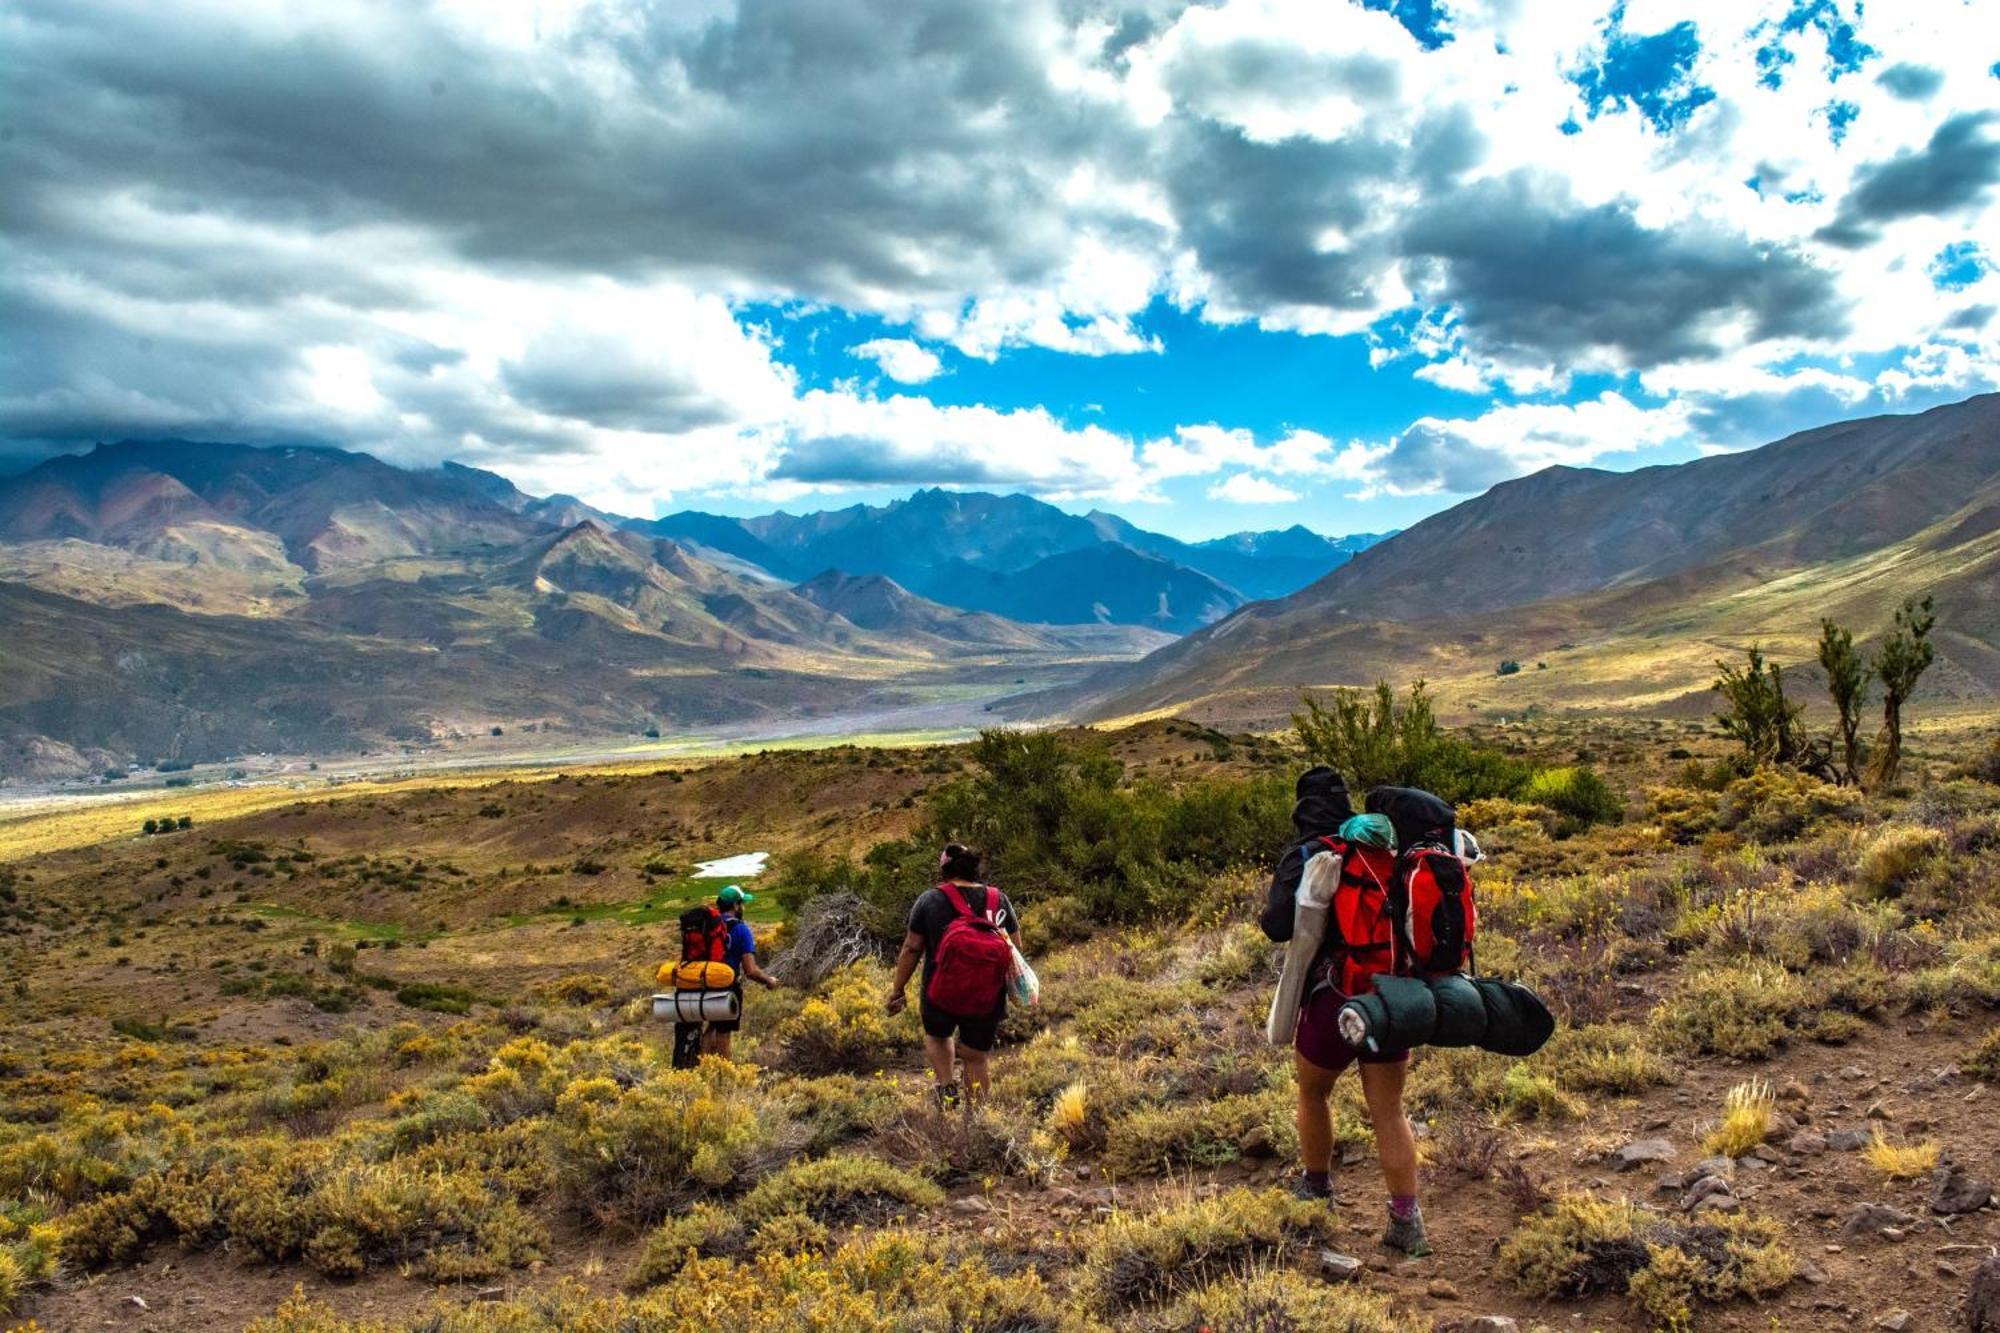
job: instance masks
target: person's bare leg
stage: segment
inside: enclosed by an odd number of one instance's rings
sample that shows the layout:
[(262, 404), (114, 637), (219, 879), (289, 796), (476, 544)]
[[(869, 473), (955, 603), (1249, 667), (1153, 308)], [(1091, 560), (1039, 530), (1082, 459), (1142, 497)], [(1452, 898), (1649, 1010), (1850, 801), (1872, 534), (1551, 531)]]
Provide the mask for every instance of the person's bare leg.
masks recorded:
[(963, 1065), (968, 1099), (983, 1098), (990, 1087), (990, 1068), (989, 1053), (975, 1050), (968, 1046), (961, 1045), (957, 1053)]
[(936, 1086), (942, 1088), (952, 1084), (954, 1080), (955, 1044), (952, 1038), (936, 1038), (926, 1034), (924, 1040), (925, 1051), (932, 1069)]
[(1402, 1102), (1408, 1062), (1360, 1066), (1364, 1096), (1377, 1141), (1378, 1156), (1389, 1195), (1388, 1223), (1381, 1243), (1415, 1258), (1432, 1254), (1417, 1197), (1417, 1156), (1414, 1135)]
[(1377, 1143), (1378, 1155), (1386, 1186), (1391, 1195), (1414, 1196), (1417, 1191), (1417, 1155), (1413, 1131), (1404, 1109), (1402, 1100), (1408, 1066), (1406, 1062), (1359, 1065), (1364, 1096)]
[(1303, 1170), (1309, 1175), (1326, 1175), (1330, 1170), (1333, 1141), (1332, 1120), (1329, 1101), (1338, 1074), (1314, 1064), (1295, 1051), (1294, 1060), (1298, 1091), (1297, 1124)]
[(731, 1058), (733, 1034), (728, 1032), (719, 1032), (712, 1034), (712, 1045), (710, 1053), (726, 1059)]

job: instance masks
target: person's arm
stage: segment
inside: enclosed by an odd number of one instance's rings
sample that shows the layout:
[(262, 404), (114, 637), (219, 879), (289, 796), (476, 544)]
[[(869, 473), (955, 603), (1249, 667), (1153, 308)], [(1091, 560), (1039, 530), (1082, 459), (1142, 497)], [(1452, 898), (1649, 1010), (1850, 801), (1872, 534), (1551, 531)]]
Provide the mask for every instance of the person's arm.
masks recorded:
[(921, 961), (924, 945), (924, 936), (916, 930), (908, 930), (897, 959), (891, 989), (884, 1006), (890, 1014), (902, 1013), (907, 1004), (906, 989), (911, 978)]
[(751, 979), (761, 983), (768, 988), (775, 988), (779, 985), (778, 981), (767, 974), (761, 969), (754, 952), (744, 952), (741, 960), (743, 973)]
[(1285, 852), (1274, 872), (1265, 906), (1260, 921), (1261, 928), (1268, 939), (1275, 942), (1287, 942), (1293, 937), (1296, 893), (1302, 877), (1307, 853), (1303, 847), (1293, 846)]

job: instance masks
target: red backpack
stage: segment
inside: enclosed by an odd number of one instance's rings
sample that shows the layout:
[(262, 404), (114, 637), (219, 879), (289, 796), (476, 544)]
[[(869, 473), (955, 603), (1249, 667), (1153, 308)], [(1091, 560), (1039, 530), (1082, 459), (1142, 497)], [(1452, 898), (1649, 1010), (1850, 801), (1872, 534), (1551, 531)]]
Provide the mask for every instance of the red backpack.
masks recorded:
[(1343, 993), (1352, 996), (1372, 992), (1374, 974), (1437, 975), (1470, 970), (1478, 920), (1470, 878), (1460, 858), (1435, 844), (1419, 844), (1400, 854), (1326, 837), (1319, 841), (1341, 858), (1340, 878), (1331, 910), (1342, 942), (1336, 979)]
[(726, 956), (730, 925), (713, 905), (703, 905), (684, 911), (680, 918), (682, 937), (682, 963), (723, 962)]
[(1396, 929), (1397, 971), (1402, 974), (1432, 976), (1469, 971), (1473, 964), (1473, 949), (1477, 928), (1477, 913), (1472, 883), (1465, 863), (1451, 850), (1435, 843), (1417, 843), (1398, 854), (1389, 896), (1390, 914)]
[[(973, 911), (957, 885), (946, 881), (937, 885), (959, 914), (947, 925), (938, 945), (933, 971), (924, 995), (935, 1008), (955, 1017), (980, 1017), (993, 1013), (1001, 1004), (1012, 960), (1012, 947), (1006, 935), (985, 913)], [(988, 908), (997, 906), (997, 892), (989, 886), (984, 886)]]
[(1395, 936), (1389, 898), (1395, 875), (1395, 861), (1392, 852), (1325, 836), (1319, 840), (1340, 860), (1340, 875), (1330, 910), (1342, 944), (1336, 958), (1336, 981), (1342, 993), (1351, 996), (1372, 992), (1374, 974), (1396, 971)]

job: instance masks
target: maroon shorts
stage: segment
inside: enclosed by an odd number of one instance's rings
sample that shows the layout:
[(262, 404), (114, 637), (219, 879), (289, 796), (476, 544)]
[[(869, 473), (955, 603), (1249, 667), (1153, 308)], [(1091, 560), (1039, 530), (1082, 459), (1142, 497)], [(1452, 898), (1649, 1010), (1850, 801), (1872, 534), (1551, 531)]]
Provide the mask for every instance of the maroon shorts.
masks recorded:
[(1377, 1053), (1358, 1050), (1347, 1043), (1338, 1032), (1337, 1014), (1349, 997), (1329, 986), (1316, 991), (1302, 1007), (1295, 1035), (1295, 1051), (1310, 1064), (1337, 1074), (1356, 1061), (1365, 1064), (1389, 1064), (1405, 1062), (1409, 1057), (1408, 1050), (1390, 1050)]

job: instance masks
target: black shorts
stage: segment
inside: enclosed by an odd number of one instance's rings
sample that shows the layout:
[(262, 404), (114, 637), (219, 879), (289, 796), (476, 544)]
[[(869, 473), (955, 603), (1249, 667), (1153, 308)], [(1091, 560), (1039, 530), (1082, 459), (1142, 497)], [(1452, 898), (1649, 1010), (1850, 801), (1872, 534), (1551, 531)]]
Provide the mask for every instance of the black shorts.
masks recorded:
[(731, 988), (737, 997), (739, 1018), (733, 1020), (708, 1022), (705, 1026), (705, 1031), (718, 1034), (732, 1034), (740, 1030), (744, 999), (743, 989), (740, 983)]
[(960, 1043), (971, 1050), (982, 1053), (990, 1051), (995, 1044), (998, 1027), (1004, 1016), (1004, 1006), (985, 1016), (966, 1017), (950, 1014), (936, 1008), (927, 998), (920, 998), (920, 1016), (924, 1032), (933, 1039), (949, 1039), (956, 1035)]

